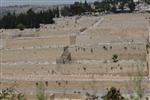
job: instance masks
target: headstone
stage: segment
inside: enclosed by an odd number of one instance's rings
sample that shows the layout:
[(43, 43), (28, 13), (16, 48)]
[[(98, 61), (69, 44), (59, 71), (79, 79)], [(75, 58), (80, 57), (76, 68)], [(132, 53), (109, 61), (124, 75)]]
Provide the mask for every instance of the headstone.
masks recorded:
[(50, 100), (54, 100), (55, 98), (55, 94), (51, 94), (50, 96)]
[(76, 43), (76, 35), (71, 35), (70, 38), (70, 45), (75, 45)]

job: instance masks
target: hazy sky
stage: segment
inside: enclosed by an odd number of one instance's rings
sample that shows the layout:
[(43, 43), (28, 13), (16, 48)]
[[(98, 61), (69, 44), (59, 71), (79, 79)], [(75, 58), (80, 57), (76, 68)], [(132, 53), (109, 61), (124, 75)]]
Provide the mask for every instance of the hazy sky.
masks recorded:
[[(15, 5), (29, 5), (27, 4), (34, 5), (48, 5), (63, 4), (69, 4), (74, 2), (75, 1), (85, 1), (83, 0), (0, 0), (0, 6), (8, 6), (12, 5), (10, 6)], [(96, 1), (94, 0), (86, 0), (89, 1)]]

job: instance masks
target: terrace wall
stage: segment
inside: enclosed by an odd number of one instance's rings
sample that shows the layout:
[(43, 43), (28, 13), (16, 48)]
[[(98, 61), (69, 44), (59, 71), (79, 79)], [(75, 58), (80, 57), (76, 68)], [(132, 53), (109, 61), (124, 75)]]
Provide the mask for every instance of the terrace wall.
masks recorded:
[(120, 60), (131, 60), (129, 59), (136, 60), (142, 60), (146, 61), (146, 46), (144, 45), (139, 45), (137, 44), (133, 45), (135, 44), (130, 45), (124, 44), (126, 45), (120, 44), (121, 45), (116, 44), (118, 45), (101, 45), (93, 47), (92, 45), (91, 47), (85, 46), (78, 46), (71, 48), (69, 48), (70, 53), (71, 51), (72, 59), (79, 60), (112, 60), (112, 58), (114, 54), (118, 55)]
[(45, 37), (31, 38), (27, 38), (13, 39), (8, 39), (6, 42), (6, 48), (16, 48), (25, 47), (23, 48), (30, 47), (38, 46), (49, 45), (57, 45), (55, 46), (60, 45), (61, 47), (61, 45), (65, 46), (70, 44), (70, 37), (68, 36), (51, 36), (49, 37)]
[(76, 62), (69, 64), (53, 64), (54, 62), (49, 63), (51, 64), (26, 64), (8, 64), (2, 65), (3, 73), (3, 74), (8, 75), (12, 75), (17, 73), (17, 75), (51, 75), (55, 74), (70, 75), (88, 75), (92, 74), (99, 75), (112, 75), (123, 76), (138, 75), (139, 69), (143, 75), (147, 75), (148, 71), (147, 70), (146, 62), (127, 61), (122, 61), (115, 63), (106, 63), (102, 62), (98, 63), (95, 63), (91, 61), (89, 61), (90, 63), (81, 62), (79, 63), (74, 63)]

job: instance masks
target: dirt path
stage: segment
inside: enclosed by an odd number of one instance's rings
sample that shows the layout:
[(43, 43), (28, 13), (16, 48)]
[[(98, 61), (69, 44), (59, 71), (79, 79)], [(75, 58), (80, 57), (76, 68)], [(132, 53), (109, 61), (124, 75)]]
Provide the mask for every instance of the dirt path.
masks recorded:
[(84, 30), (84, 31), (79, 33), (79, 34), (84, 35), (84, 34), (88, 34), (87, 31), (89, 29), (95, 28), (100, 24), (101, 24), (104, 19), (105, 18), (100, 18), (93, 23), (95, 24), (93, 24), (89, 27)]

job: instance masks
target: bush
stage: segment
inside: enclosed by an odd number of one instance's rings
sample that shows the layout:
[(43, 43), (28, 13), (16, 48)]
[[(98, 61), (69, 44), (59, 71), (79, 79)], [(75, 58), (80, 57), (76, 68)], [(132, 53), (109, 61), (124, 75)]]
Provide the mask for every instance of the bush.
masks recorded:
[(146, 48), (150, 48), (150, 44), (148, 42), (146, 45)]
[(144, 0), (145, 3), (150, 4), (150, 0)]
[(2, 89), (2, 92), (0, 92), (0, 100), (26, 100), (25, 95), (21, 93), (19, 93), (13, 88), (5, 88), (7, 89)]
[(22, 24), (18, 24), (17, 27), (19, 30), (23, 31), (25, 28), (26, 27)]
[(116, 54), (114, 54), (112, 58), (113, 62), (118, 62), (118, 55)]
[(125, 100), (125, 98), (121, 95), (120, 90), (118, 90), (114, 87), (112, 87), (107, 93), (106, 95), (101, 98), (104, 100)]

